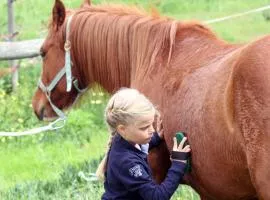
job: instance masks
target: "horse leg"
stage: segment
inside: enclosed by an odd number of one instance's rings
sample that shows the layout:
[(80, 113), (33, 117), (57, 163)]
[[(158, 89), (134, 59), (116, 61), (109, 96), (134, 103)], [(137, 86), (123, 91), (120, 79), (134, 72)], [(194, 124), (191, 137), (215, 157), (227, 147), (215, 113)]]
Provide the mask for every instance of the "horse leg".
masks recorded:
[(154, 179), (157, 183), (161, 183), (165, 178), (170, 165), (169, 153), (165, 142), (164, 140), (159, 146), (154, 148), (149, 152), (148, 159), (149, 164), (152, 170), (152, 174)]
[[(214, 199), (210, 197), (202, 195), (201, 193), (200, 195), (200, 200), (217, 200), (219, 199)], [(245, 198), (241, 198), (241, 200), (258, 200), (258, 198), (256, 197), (243, 197)]]

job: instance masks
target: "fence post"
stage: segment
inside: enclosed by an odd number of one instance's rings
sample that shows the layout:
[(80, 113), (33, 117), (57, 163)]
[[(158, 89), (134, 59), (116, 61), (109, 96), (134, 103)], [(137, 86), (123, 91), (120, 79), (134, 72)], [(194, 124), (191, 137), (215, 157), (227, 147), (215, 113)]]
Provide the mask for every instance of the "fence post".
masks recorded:
[[(13, 40), (13, 36), (15, 27), (14, 12), (13, 8), (13, 4), (15, 0), (7, 0), (8, 6), (8, 25), (9, 41), (11, 41)], [(16, 65), (16, 61), (12, 60), (10, 60), (9, 62), (12, 72), (13, 70), (12, 77), (12, 87), (13, 91), (15, 91), (17, 87), (18, 83), (18, 70)]]

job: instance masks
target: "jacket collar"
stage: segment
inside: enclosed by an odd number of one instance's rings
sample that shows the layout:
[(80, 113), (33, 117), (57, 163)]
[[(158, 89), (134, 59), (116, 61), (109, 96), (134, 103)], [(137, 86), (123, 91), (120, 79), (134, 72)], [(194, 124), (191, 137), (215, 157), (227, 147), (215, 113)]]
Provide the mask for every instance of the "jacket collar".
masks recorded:
[(122, 151), (126, 149), (134, 152), (140, 155), (141, 156), (146, 157), (147, 155), (147, 154), (137, 148), (132, 144), (130, 143), (122, 137), (121, 138), (120, 134), (116, 134), (115, 138), (114, 138), (112, 146), (113, 146), (118, 149), (122, 150)]

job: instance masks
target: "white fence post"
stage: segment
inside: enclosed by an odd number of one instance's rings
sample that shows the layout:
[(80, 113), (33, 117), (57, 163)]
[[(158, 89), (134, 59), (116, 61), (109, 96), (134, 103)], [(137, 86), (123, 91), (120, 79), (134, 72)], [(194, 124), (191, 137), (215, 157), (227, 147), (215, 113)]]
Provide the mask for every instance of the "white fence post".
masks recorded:
[[(8, 6), (8, 25), (9, 41), (11, 41), (13, 40), (13, 36), (15, 27), (14, 12), (13, 8), (13, 4), (15, 0), (7, 0)], [(12, 76), (12, 87), (13, 91), (15, 91), (17, 87), (18, 83), (18, 70), (16, 66), (16, 61), (12, 60), (10, 60), (9, 63), (12, 71), (13, 71)], [(14, 70), (12, 69), (16, 69)]]

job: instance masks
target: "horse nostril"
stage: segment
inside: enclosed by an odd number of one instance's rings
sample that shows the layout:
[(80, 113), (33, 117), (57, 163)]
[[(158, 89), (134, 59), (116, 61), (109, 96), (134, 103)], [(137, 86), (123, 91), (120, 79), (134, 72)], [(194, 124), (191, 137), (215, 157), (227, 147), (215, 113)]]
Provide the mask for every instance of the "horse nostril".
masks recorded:
[(39, 113), (36, 112), (36, 117), (37, 115), (38, 119), (42, 121), (44, 119), (44, 115), (45, 109), (43, 106)]
[(40, 120), (43, 120), (44, 118), (45, 109), (44, 106), (41, 110), (40, 115)]

